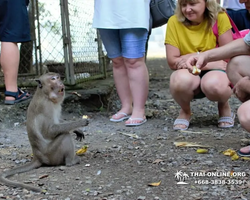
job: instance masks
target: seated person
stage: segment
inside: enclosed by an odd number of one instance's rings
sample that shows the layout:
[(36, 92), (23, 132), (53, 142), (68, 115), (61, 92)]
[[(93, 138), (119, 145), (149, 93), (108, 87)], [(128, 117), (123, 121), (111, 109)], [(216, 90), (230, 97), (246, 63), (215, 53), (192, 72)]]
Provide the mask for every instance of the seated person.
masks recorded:
[(202, 69), (200, 76), (196, 76), (192, 74), (187, 70), (186, 61), (189, 57), (196, 54), (216, 47), (217, 43), (216, 38), (212, 30), (212, 27), (217, 19), (219, 36), (218, 39), (218, 45), (222, 46), (232, 41), (231, 25), (224, 8), (223, 8), (214, 0), (178, 0), (176, 10), (176, 14), (170, 18), (168, 22), (165, 41), (167, 61), (170, 67), (174, 71), (171, 75), (170, 80), (170, 91), (175, 101), (180, 105), (181, 109), (179, 115), (175, 121), (173, 126), (174, 130), (184, 130), (188, 129), (191, 116), (191, 111), (190, 102), (195, 98), (207, 97), (211, 101), (218, 102), (218, 115), (219, 113), (218, 127), (223, 128), (233, 127), (234, 123), (234, 115), (232, 112), (228, 101), (232, 93), (229, 80), (225, 72), (227, 65), (226, 61), (221, 60), (209, 63)]

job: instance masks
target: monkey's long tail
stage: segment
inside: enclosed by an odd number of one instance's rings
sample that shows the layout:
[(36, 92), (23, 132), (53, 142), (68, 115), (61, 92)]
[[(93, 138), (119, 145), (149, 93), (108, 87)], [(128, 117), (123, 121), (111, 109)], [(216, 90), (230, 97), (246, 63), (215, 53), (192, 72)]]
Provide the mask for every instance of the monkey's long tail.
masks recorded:
[(16, 167), (7, 171), (4, 172), (0, 174), (0, 182), (1, 182), (8, 186), (14, 187), (18, 187), (23, 188), (34, 191), (35, 192), (42, 192), (43, 190), (41, 188), (33, 186), (26, 184), (21, 183), (13, 181), (7, 179), (7, 177), (17, 174), (26, 172), (39, 167), (41, 166), (41, 163), (37, 160), (32, 160), (31, 162), (26, 164), (22, 166)]

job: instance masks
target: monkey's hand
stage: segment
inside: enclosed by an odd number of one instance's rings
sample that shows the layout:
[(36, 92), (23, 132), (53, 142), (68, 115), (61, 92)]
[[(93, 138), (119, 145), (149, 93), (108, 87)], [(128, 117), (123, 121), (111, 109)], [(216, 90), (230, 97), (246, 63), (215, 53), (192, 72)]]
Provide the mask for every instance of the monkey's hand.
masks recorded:
[(82, 141), (85, 137), (83, 131), (82, 131), (78, 129), (76, 130), (75, 130), (72, 132), (76, 134), (76, 140), (78, 141)]

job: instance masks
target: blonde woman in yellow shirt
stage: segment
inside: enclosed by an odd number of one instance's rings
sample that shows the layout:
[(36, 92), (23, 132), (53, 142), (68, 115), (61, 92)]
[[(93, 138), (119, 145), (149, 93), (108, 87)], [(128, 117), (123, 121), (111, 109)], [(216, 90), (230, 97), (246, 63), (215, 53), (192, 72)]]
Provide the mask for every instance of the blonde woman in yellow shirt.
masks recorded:
[(219, 113), (218, 127), (227, 128), (234, 126), (234, 113), (232, 112), (228, 101), (232, 93), (230, 86), (230, 82), (225, 72), (227, 64), (224, 60), (209, 63), (204, 67), (199, 75), (193, 75), (187, 70), (186, 61), (190, 56), (210, 49), (216, 48), (217, 44), (216, 38), (212, 30), (212, 27), (217, 19), (219, 37), (218, 38), (218, 46), (224, 45), (232, 41), (231, 25), (225, 10), (214, 0), (178, 0), (176, 10), (176, 14), (170, 18), (168, 22), (165, 41), (167, 61), (170, 68), (175, 71), (171, 74), (170, 81), (170, 91), (176, 102), (180, 105), (181, 109), (179, 115), (175, 121), (173, 128), (176, 130), (185, 130), (189, 127), (189, 123), (191, 118), (191, 110), (190, 103), (193, 99), (206, 97), (211, 101), (218, 102), (218, 115)]

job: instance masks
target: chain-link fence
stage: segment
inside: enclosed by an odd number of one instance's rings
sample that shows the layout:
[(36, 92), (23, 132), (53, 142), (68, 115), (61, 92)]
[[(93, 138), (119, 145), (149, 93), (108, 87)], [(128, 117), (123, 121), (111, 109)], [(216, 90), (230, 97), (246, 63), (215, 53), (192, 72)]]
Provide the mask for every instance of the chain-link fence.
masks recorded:
[[(29, 7), (29, 15), (30, 19), (32, 42), (20, 44), (20, 56), (19, 77), (18, 82), (19, 86), (32, 86), (35, 84), (33, 79), (48, 71), (58, 72), (64, 79), (66, 85), (73, 85), (96, 78), (105, 78), (108, 72), (111, 72), (111, 68), (109, 60), (105, 55), (101, 41), (96, 29), (92, 28), (92, 22), (94, 6), (94, 0), (57, 0), (53, 1), (41, 0), (31, 0)], [(3, 75), (1, 72), (0, 77), (1, 85), (3, 88)]]

